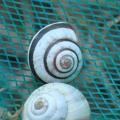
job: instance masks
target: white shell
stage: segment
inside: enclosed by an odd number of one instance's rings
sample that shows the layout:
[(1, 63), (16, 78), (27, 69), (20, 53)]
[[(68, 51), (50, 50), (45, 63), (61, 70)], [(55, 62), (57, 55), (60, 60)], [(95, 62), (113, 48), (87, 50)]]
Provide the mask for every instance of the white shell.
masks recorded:
[(48, 83), (53, 82), (69, 82), (77, 77), (77, 76), (80, 72), (80, 70), (82, 67), (83, 62), (82, 57), (81, 51), (78, 45), (78, 39), (76, 34), (72, 26), (67, 23), (62, 22), (58, 22), (58, 23), (51, 24), (45, 27), (36, 34), (33, 38), (29, 47), (28, 54), (28, 61), (30, 69), (34, 76), (38, 79), (40, 79)]
[(45, 85), (44, 85), (41, 87), (40, 87), (34, 91), (33, 92), (26, 101), (24, 105), (24, 109), (22, 115), (22, 120), (89, 120), (90, 118), (90, 108), (88, 103), (86, 99), (82, 93), (80, 91), (73, 87), (73, 86), (62, 83), (50, 83)]

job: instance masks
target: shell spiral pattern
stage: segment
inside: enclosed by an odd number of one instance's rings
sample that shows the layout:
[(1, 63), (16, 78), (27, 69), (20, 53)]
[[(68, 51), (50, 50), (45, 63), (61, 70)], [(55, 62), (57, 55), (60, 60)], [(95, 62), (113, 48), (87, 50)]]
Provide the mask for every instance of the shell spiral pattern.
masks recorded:
[(28, 52), (28, 61), (31, 71), (36, 78), (39, 79), (40, 79), (48, 83), (53, 82), (69, 82), (74, 79), (76, 78), (76, 77), (79, 73), (83, 63), (81, 51), (78, 45), (78, 39), (76, 34), (72, 26), (67, 23), (62, 22), (58, 22), (47, 26), (45, 27), (36, 34), (33, 38), (30, 45)]
[(90, 118), (90, 109), (89, 105), (87, 101), (81, 92), (75, 88), (73, 86), (62, 83), (50, 83), (45, 85), (44, 85), (41, 87), (40, 87), (34, 91), (33, 92), (26, 101), (24, 105), (24, 109), (22, 115), (22, 119), (25, 120), (89, 120)]

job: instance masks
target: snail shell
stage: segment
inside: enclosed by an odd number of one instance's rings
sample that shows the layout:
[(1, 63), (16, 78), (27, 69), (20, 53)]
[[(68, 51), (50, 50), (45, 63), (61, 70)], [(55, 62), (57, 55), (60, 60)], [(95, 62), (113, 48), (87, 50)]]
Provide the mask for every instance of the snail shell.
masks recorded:
[(67, 84), (61, 83), (51, 83), (44, 85), (41, 87), (40, 87), (34, 91), (32, 93), (26, 101), (24, 105), (24, 109), (22, 115), (22, 120), (89, 120), (90, 118), (90, 108), (88, 103), (86, 99), (81, 92), (72, 86)]
[(76, 34), (72, 26), (67, 23), (62, 22), (58, 22), (58, 23), (51, 24), (45, 27), (36, 34), (33, 38), (29, 47), (28, 54), (28, 63), (31, 70), (31, 71), (36, 78), (44, 81), (48, 83), (53, 82), (69, 82), (74, 79), (76, 78), (76, 77), (79, 73), (83, 63), (81, 51), (78, 45), (78, 39)]

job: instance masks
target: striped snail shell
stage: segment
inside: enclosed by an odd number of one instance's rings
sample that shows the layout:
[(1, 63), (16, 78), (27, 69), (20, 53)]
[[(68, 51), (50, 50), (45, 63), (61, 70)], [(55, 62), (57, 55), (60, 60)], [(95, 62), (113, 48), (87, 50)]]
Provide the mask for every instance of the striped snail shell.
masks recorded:
[(86, 99), (82, 93), (78, 90), (72, 86), (64, 83), (49, 83), (45, 85), (44, 85), (41, 87), (40, 87), (34, 91), (32, 93), (25, 102), (24, 107), (22, 114), (22, 120), (89, 120), (90, 118), (90, 108), (88, 103)]
[(28, 54), (28, 63), (31, 70), (31, 71), (36, 78), (44, 81), (48, 83), (53, 82), (69, 82), (74, 79), (76, 78), (76, 77), (79, 73), (83, 63), (81, 51), (78, 45), (78, 38), (72, 26), (67, 23), (63, 22), (57, 22), (59, 23), (54, 23), (47, 26), (40, 30), (33, 38), (29, 47)]

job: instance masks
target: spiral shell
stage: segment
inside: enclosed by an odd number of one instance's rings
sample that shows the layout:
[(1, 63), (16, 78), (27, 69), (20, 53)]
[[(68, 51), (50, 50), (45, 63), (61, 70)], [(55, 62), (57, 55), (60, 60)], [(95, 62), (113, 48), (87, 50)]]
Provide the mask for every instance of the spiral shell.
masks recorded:
[(33, 38), (29, 47), (28, 54), (28, 61), (31, 71), (36, 78), (39, 79), (40, 79), (48, 83), (51, 82), (69, 82), (74, 79), (76, 78), (76, 77), (79, 73), (83, 63), (81, 51), (78, 45), (78, 39), (76, 34), (72, 26), (67, 23), (62, 22), (58, 22), (47, 26), (38, 32)]
[(89, 120), (90, 118), (90, 108), (88, 103), (86, 99), (80, 91), (73, 87), (73, 86), (62, 83), (51, 83), (44, 85), (41, 87), (40, 87), (34, 91), (33, 92), (26, 101), (24, 105), (24, 109), (22, 115), (22, 120)]

